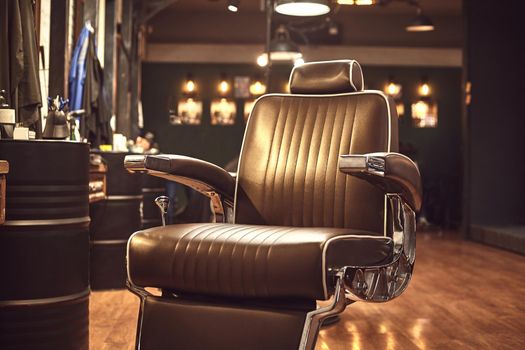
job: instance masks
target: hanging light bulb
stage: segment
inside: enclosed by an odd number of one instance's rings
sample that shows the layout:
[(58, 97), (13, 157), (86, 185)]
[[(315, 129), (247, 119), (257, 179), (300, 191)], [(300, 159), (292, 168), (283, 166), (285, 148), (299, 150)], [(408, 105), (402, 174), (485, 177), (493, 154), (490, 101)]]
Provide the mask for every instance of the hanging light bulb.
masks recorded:
[(423, 97), (427, 97), (431, 95), (432, 91), (430, 86), (426, 78), (423, 78), (422, 81), (423, 82), (419, 85), (418, 90), (419, 95)]
[(184, 82), (183, 91), (184, 93), (190, 95), (195, 94), (197, 88), (192, 75), (188, 73), (187, 78), (185, 84)]
[(401, 96), (402, 86), (396, 82), (395, 82), (393, 77), (390, 77), (388, 82), (384, 89), (384, 92), (388, 95), (395, 99), (399, 99)]
[(218, 90), (220, 95), (223, 96), (227, 95), (229, 93), (231, 86), (230, 88), (230, 83), (227, 81), (225, 73), (221, 75), (221, 80), (218, 86)]

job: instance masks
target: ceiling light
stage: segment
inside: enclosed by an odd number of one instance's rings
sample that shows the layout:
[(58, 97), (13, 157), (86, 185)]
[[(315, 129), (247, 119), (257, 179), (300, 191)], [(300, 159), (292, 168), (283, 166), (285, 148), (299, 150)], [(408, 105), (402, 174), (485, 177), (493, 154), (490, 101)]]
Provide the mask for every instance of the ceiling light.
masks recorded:
[(378, 0), (337, 0), (337, 3), (341, 5), (356, 5), (363, 6), (370, 5), (374, 5), (378, 3)]
[(228, 5), (228, 7), (227, 7), (230, 12), (238, 12), (240, 0), (229, 0)]
[[(296, 44), (290, 39), (288, 31), (284, 25), (280, 25), (277, 29), (275, 37), (270, 43), (270, 57), (272, 61), (278, 61), (283, 62), (287, 61), (294, 62), (302, 58), (302, 55), (297, 44)], [(264, 53), (257, 58), (257, 64), (263, 67), (267, 65), (268, 61), (267, 55), (268, 54)]]
[(423, 15), (420, 8), (418, 8), (416, 17), (412, 20), (410, 24), (406, 26), (406, 31), (413, 32), (420, 32), (433, 31), (435, 28), (433, 22), (427, 16)]
[(297, 16), (315, 16), (324, 15), (330, 12), (329, 0), (276, 0), (275, 11), (279, 13), (284, 15)]

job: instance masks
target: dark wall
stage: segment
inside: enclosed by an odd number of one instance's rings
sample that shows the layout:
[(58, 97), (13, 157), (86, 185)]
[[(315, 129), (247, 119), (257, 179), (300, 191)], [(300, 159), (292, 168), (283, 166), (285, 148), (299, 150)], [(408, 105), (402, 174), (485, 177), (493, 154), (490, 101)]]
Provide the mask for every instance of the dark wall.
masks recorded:
[[(367, 89), (382, 89), (391, 75), (403, 85), (403, 100), (407, 114), (400, 119), (400, 140), (405, 148), (411, 147), (416, 151), (410, 154), (419, 164), (423, 177), (426, 196), (427, 209), (425, 213), (433, 223), (445, 225), (456, 225), (460, 220), (462, 168), (461, 161), (461, 130), (460, 126), (461, 106), (461, 69), (438, 68), (364, 67), (364, 73)], [(204, 159), (222, 166), (236, 156), (240, 150), (245, 125), (242, 115), (243, 101), (237, 101), (238, 112), (236, 124), (232, 126), (210, 126), (209, 107), (221, 74), (254, 76), (263, 72), (258, 67), (246, 65), (202, 65), (180, 64), (157, 64), (149, 63), (143, 65), (143, 103), (145, 128), (156, 134), (162, 151), (183, 154)], [(188, 73), (192, 73), (197, 84), (201, 89), (199, 93), (204, 101), (204, 112), (202, 126), (174, 126), (169, 124), (168, 104), (170, 96), (180, 97), (182, 85)], [(417, 99), (417, 88), (423, 76), (427, 77), (433, 89), (433, 98), (438, 102), (439, 116), (438, 127), (433, 129), (417, 129), (412, 126), (410, 118), (410, 104)], [(273, 76), (273, 91), (282, 90), (289, 74), (291, 67), (276, 66)]]
[[(344, 6), (337, 14), (330, 16), (339, 25), (340, 43), (344, 45), (433, 47), (461, 47), (463, 34), (461, 16), (457, 15), (431, 15), (432, 19), (436, 26), (436, 31), (421, 33), (414, 33), (405, 31), (405, 26), (412, 20), (414, 13), (399, 15), (389, 15), (374, 13), (363, 13), (360, 9), (350, 6)], [(208, 11), (203, 9), (198, 11), (183, 11), (174, 6), (159, 13), (151, 23), (152, 31), (148, 38), (148, 42), (163, 43), (193, 43), (252, 44), (265, 42), (265, 12), (247, 12), (243, 10), (241, 14), (235, 14), (228, 11)], [(299, 27), (305, 22), (304, 18), (296, 18), (292, 16), (277, 16), (273, 17), (276, 23), (289, 23)], [(325, 16), (318, 19), (310, 19), (313, 26), (322, 28)], [(300, 37), (294, 37), (298, 43), (305, 44)], [(326, 38), (326, 45), (334, 38)]]
[(522, 1), (500, 1), (497, 6), (489, 2), (469, 0), (465, 2), (467, 18), (467, 35), (466, 50), (468, 79), (472, 82), (472, 101), (468, 109), (470, 160), (470, 199), (469, 203), (470, 221), (472, 225), (525, 225), (525, 164), (524, 160), (525, 142), (525, 110), (523, 106), (523, 95), (525, 80), (525, 40), (523, 28), (523, 13), (525, 9)]
[[(235, 124), (231, 126), (223, 126), (211, 125), (210, 110), (211, 100), (218, 97), (216, 87), (220, 81), (222, 73), (226, 74), (230, 79), (234, 76), (247, 76), (254, 77), (258, 75), (264, 80), (263, 70), (254, 65), (225, 65), (185, 64), (143, 64), (143, 78), (142, 97), (144, 116), (144, 126), (146, 130), (154, 132), (163, 152), (173, 152), (200, 158), (222, 166), (238, 155), (240, 151), (245, 125), (243, 117), (244, 102), (236, 99), (237, 111), (237, 116)], [(203, 100), (203, 117), (201, 125), (170, 125), (169, 120), (169, 106), (177, 104), (174, 99), (181, 98), (183, 83), (191, 72), (198, 88), (198, 97)], [(274, 91), (281, 91), (287, 80), (289, 67), (277, 67), (273, 78)]]
[[(462, 73), (460, 68), (410, 68), (388, 67), (364, 67), (364, 74), (367, 88), (376, 89), (383, 89), (390, 75), (403, 86), (403, 95), (402, 99), (405, 107), (405, 115), (399, 119), (399, 129), (400, 151), (406, 153), (418, 163), (423, 178), (424, 192), (424, 213), (430, 222), (447, 227), (459, 224), (461, 220), (462, 169), (461, 102), (461, 81)], [(411, 113), (411, 103), (418, 99), (418, 85), (425, 76), (432, 88), (432, 98), (438, 103), (438, 128), (414, 128), (410, 117)]]

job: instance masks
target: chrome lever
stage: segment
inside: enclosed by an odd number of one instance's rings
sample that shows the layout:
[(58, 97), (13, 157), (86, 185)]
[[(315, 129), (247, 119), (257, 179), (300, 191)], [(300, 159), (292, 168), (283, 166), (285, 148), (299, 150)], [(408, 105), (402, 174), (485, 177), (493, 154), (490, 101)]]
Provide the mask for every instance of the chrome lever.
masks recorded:
[(155, 199), (155, 203), (158, 207), (161, 213), (162, 222), (162, 226), (166, 226), (166, 216), (167, 214), (170, 201), (169, 197), (165, 196), (160, 196)]

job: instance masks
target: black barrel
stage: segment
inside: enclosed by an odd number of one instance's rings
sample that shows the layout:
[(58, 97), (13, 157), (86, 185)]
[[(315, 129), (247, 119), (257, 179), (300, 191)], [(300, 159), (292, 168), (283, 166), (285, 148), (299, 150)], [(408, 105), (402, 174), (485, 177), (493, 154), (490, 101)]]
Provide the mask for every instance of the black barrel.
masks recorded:
[(0, 228), (0, 349), (88, 349), (89, 267), (89, 207), (88, 203), (89, 161), (89, 144), (61, 141), (26, 141), (0, 140), (0, 159), (9, 160), (10, 171), (7, 177), (6, 200), (6, 222)]
[(155, 199), (159, 196), (166, 195), (165, 182), (167, 181), (162, 178), (157, 177), (145, 174), (143, 174), (142, 177), (143, 210), (142, 228), (145, 229), (162, 225), (162, 218), (159, 209), (155, 203)]
[(128, 153), (106, 152), (99, 153), (107, 164), (108, 170), (106, 175), (107, 193), (107, 199), (93, 203), (90, 207), (91, 224), (90, 228), (91, 250), (91, 264), (90, 277), (92, 290), (115, 289), (124, 288), (126, 279), (125, 257), (127, 241), (130, 235), (141, 229), (142, 182), (140, 174), (131, 174), (124, 169), (124, 158)]

